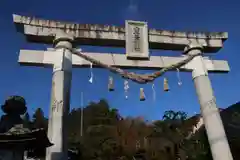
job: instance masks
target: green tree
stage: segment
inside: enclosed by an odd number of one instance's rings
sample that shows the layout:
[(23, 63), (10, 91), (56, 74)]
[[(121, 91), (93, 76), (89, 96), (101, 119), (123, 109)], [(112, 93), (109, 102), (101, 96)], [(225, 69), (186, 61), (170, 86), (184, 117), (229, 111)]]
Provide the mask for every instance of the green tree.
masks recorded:
[[(68, 122), (69, 143), (70, 148), (76, 148), (78, 149), (82, 159), (97, 159), (101, 160), (122, 159), (132, 159), (134, 155), (136, 158), (155, 159), (177, 159), (178, 157), (182, 157), (186, 154), (192, 158), (195, 154), (198, 157), (204, 155), (197, 152), (193, 152), (196, 145), (196, 140), (186, 138), (188, 134), (192, 129), (192, 128), (197, 122), (198, 118), (191, 118), (187, 119), (187, 113), (180, 111), (166, 111), (162, 120), (157, 121), (153, 124), (148, 124), (140, 118), (122, 118), (118, 112), (118, 110), (110, 108), (106, 100), (101, 100), (97, 103), (92, 102), (83, 109), (83, 138), (80, 137), (80, 131), (81, 109), (74, 109), (69, 113)], [(151, 136), (157, 141), (160, 146), (162, 141), (172, 144), (171, 150), (173, 147), (174, 154), (166, 149), (166, 151), (157, 149), (153, 151), (154, 148), (147, 148), (148, 143), (145, 137), (149, 138)], [(140, 145), (138, 149), (136, 146), (136, 140)]]
[(187, 154), (188, 160), (198, 160), (202, 159), (207, 160), (212, 160), (212, 157), (208, 140), (207, 135), (205, 129), (205, 127), (202, 127), (199, 131), (192, 136), (191, 139), (190, 139), (185, 143), (184, 148)]
[(43, 128), (43, 129), (47, 130), (47, 120), (44, 116), (44, 113), (41, 108), (37, 108), (34, 114), (33, 115), (33, 127), (34, 129)]
[[(162, 120), (156, 121), (154, 124), (155, 128), (154, 131), (154, 135), (160, 138), (161, 137), (163, 137), (170, 141), (172, 143), (174, 155), (170, 155), (175, 157), (173, 158), (176, 159), (177, 159), (181, 157), (182, 156), (180, 152), (182, 143), (188, 134), (188, 131), (183, 127), (187, 118), (187, 114), (185, 112), (181, 111), (177, 111), (169, 110), (170, 111), (165, 111), (163, 116)], [(168, 154), (171, 152), (167, 153)]]
[(23, 118), (23, 122), (26, 127), (31, 129), (32, 127), (29, 114), (28, 113), (27, 111), (23, 116), (22, 120)]
[(82, 157), (85, 157), (85, 159), (97, 158), (102, 157), (108, 158), (113, 157), (117, 154), (117, 143), (115, 139), (115, 133), (117, 124), (119, 119), (121, 118), (119, 114), (117, 109), (111, 109), (108, 104), (106, 100), (101, 100), (97, 103), (91, 102), (88, 106), (83, 109), (83, 138), (80, 137), (81, 109), (76, 109), (72, 110), (69, 114), (68, 120), (69, 138), (69, 143), (77, 143), (83, 145), (82, 150), (85, 150), (82, 153)]
[(29, 112), (26, 112), (23, 117), (23, 120), (27, 122), (30, 122), (30, 117), (28, 113)]

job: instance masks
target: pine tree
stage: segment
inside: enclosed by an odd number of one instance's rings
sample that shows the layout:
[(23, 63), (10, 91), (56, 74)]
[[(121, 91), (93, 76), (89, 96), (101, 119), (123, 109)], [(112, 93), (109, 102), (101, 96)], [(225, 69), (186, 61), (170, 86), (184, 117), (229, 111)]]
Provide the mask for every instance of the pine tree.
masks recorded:
[(36, 129), (43, 128), (43, 129), (47, 130), (47, 121), (45, 117), (44, 118), (44, 113), (41, 108), (37, 108), (34, 114), (33, 115), (33, 128)]
[(30, 117), (27, 111), (23, 116), (22, 120), (23, 119), (24, 126), (28, 128), (31, 128), (31, 124)]

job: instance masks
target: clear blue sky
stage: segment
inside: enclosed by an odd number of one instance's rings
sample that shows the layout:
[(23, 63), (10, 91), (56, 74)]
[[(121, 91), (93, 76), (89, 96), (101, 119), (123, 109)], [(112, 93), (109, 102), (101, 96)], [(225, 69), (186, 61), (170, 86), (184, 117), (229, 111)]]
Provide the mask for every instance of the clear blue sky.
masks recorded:
[[(225, 31), (229, 32), (229, 38), (225, 43), (224, 47), (218, 54), (213, 56), (214, 59), (223, 59), (228, 60), (231, 68), (231, 72), (227, 74), (220, 74), (210, 75), (217, 101), (218, 106), (224, 108), (240, 100), (240, 74), (238, 70), (240, 67), (239, 59), (240, 29), (240, 2), (236, 0), (222, 1), (224, 0), (203, 0), (199, 3), (191, 0), (179, 1), (169, 0), (167, 1), (155, 0), (71, 0), (67, 1), (63, 0), (21, 0), (2, 0), (0, 3), (0, 34), (1, 38), (0, 79), (0, 103), (3, 103), (6, 97), (13, 94), (19, 94), (26, 98), (30, 115), (36, 107), (42, 107), (47, 116), (49, 108), (51, 83), (51, 75), (52, 69), (32, 67), (20, 67), (17, 62), (19, 49), (45, 49), (47, 46), (27, 43), (22, 35), (16, 32), (12, 19), (12, 13), (30, 16), (35, 16), (42, 18), (70, 21), (82, 23), (124, 25), (124, 19), (148, 21), (149, 27), (153, 27), (158, 29), (188, 31)], [(89, 85), (89, 69), (74, 69), (73, 74), (71, 98), (71, 108), (80, 107), (80, 92), (84, 91), (84, 102), (85, 106), (89, 101), (97, 101), (101, 98), (107, 99), (112, 107), (117, 107), (124, 116), (143, 116), (150, 120), (161, 118), (164, 111), (170, 109), (179, 110), (183, 110), (191, 114), (195, 112), (199, 112), (199, 106), (195, 91), (191, 77), (191, 73), (181, 73), (183, 84), (180, 88), (177, 84), (176, 72), (171, 72), (166, 75), (169, 80), (171, 91), (168, 93), (163, 92), (163, 79), (159, 78), (155, 83), (156, 93), (156, 101), (154, 102), (152, 96), (151, 84), (145, 85), (140, 85), (130, 82), (129, 100), (124, 100), (123, 80), (118, 76), (114, 76), (116, 91), (111, 93), (107, 92), (107, 81), (110, 74), (107, 70), (101, 69), (94, 69), (94, 83)], [(124, 52), (124, 49), (114, 49), (94, 47), (83, 47), (84, 51), (113, 52)], [(144, 87), (147, 99), (144, 103), (139, 101), (139, 87)], [(156, 51), (154, 55), (174, 55), (173, 52)], [(146, 71), (137, 71), (142, 73)]]

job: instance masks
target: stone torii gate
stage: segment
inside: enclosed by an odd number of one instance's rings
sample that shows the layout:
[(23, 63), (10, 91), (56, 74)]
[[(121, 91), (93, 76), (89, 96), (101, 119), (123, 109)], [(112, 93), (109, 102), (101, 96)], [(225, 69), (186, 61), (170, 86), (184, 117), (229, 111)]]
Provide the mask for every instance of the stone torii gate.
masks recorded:
[[(232, 156), (223, 126), (222, 121), (217, 108), (216, 102), (208, 75), (208, 72), (219, 72), (226, 73), (230, 71), (229, 67), (227, 62), (222, 60), (210, 60), (202, 56), (203, 52), (214, 53), (221, 49), (224, 41), (228, 38), (226, 33), (195, 33), (158, 30), (152, 29), (148, 30), (146, 23), (140, 22), (128, 21), (125, 28), (105, 25), (104, 26), (98, 25), (67, 23), (17, 15), (13, 15), (13, 20), (16, 26), (18, 32), (23, 34), (28, 42), (33, 42), (49, 44), (54, 44), (55, 49), (48, 49), (47, 51), (33, 50), (20, 50), (19, 61), (21, 65), (49, 67), (53, 67), (52, 90), (51, 103), (49, 119), (48, 136), (50, 140), (54, 145), (47, 150), (46, 160), (58, 160), (67, 159), (67, 141), (66, 134), (67, 130), (66, 117), (69, 111), (70, 92), (71, 84), (72, 67), (88, 67), (91, 63), (72, 53), (73, 45), (88, 45), (105, 46), (126, 47), (127, 51), (127, 55), (120, 54), (100, 53), (82, 53), (101, 62), (115, 67), (143, 69), (145, 68), (158, 69), (174, 64), (184, 59), (190, 55), (197, 55), (188, 63), (179, 69), (183, 71), (191, 71), (196, 90), (200, 104), (203, 120), (205, 125), (212, 154), (214, 160), (233, 160)], [(149, 56), (148, 48), (157, 49), (183, 51), (188, 56), (178, 57)], [(134, 52), (132, 49), (134, 44), (130, 39), (135, 36), (135, 40), (139, 40), (137, 45), (138, 51)], [(136, 25), (141, 27), (136, 31), (140, 32), (138, 36), (133, 35), (133, 29), (135, 34)]]

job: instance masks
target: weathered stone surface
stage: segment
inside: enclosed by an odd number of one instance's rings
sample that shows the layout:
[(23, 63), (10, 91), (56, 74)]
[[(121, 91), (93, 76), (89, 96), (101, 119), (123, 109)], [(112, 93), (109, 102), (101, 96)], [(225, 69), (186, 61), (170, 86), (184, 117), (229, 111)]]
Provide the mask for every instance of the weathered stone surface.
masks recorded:
[[(52, 44), (55, 34), (61, 31), (73, 34), (74, 35), (76, 44), (85, 45), (110, 46), (125, 47), (125, 28), (121, 27), (105, 25), (93, 24), (87, 24), (69, 23), (57, 21), (47, 20), (17, 15), (13, 14), (13, 20), (16, 25), (19, 32), (24, 33), (28, 41), (32, 42), (47, 43)], [(171, 31), (151, 29), (149, 31), (149, 47), (153, 49), (176, 50), (183, 50), (185, 46), (192, 42), (197, 42), (204, 46), (205, 52), (217, 52), (223, 46), (223, 42), (228, 38), (228, 33), (224, 32), (185, 32)]]
[[(110, 65), (117, 67), (126, 68), (134, 68), (155, 69), (159, 69), (178, 62), (184, 59), (184, 57), (177, 57), (155, 56), (150, 56), (150, 60), (127, 60), (125, 55), (123, 54), (101, 53), (94, 53), (86, 52), (83, 54), (86, 54), (94, 58), (99, 60), (104, 63)], [(56, 59), (58, 52), (54, 51), (50, 51), (52, 50), (50, 48), (49, 51), (31, 50), (20, 50), (19, 60), (18, 61), (21, 65), (34, 66), (39, 66), (52, 67), (53, 64)], [(229, 66), (227, 61), (221, 60), (210, 60), (206, 58), (204, 60), (208, 72), (229, 72), (230, 70)], [(78, 56), (73, 54), (72, 57), (72, 63), (73, 67), (79, 68), (84, 67), (89, 67), (90, 63), (90, 62), (87, 61)], [(185, 71), (190, 71), (194, 68), (194, 64), (193, 63), (189, 63), (186, 65), (179, 69)], [(96, 67), (100, 67), (98, 66), (93, 66)]]

